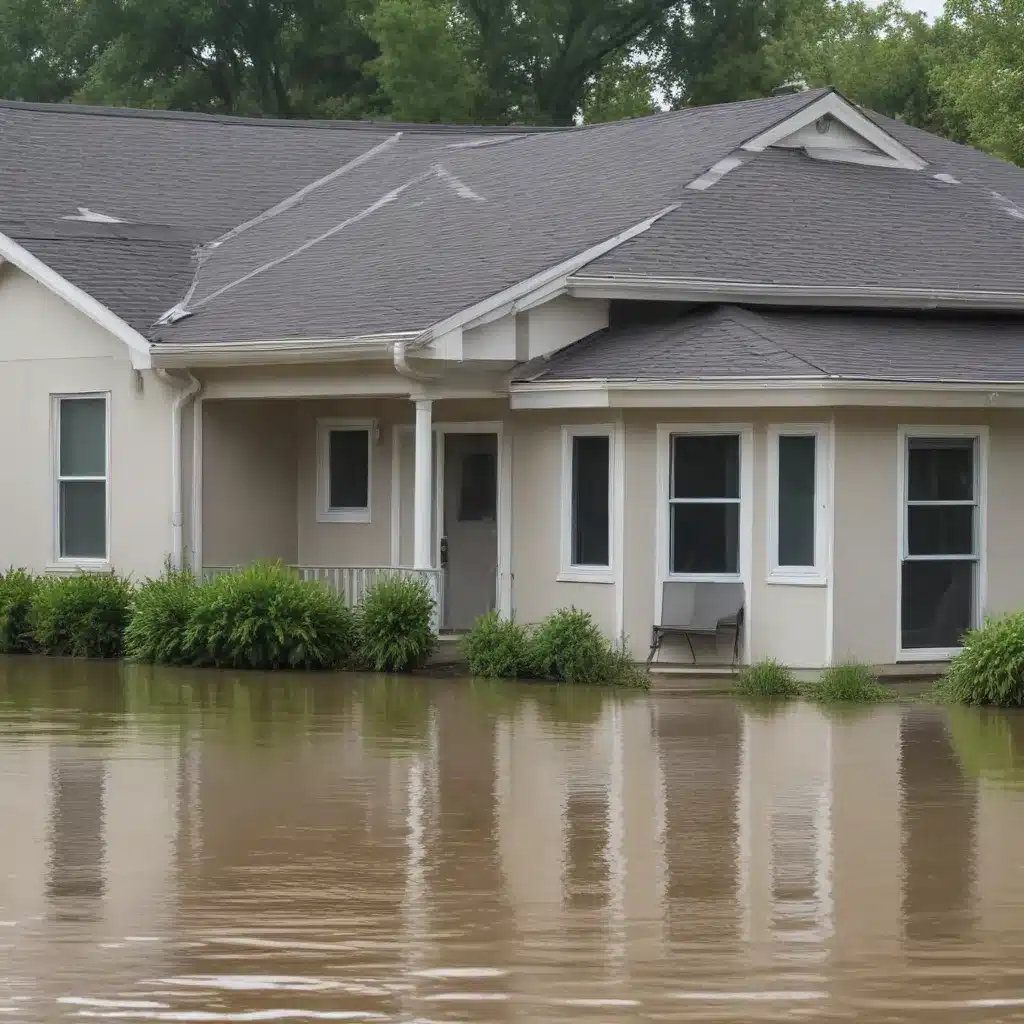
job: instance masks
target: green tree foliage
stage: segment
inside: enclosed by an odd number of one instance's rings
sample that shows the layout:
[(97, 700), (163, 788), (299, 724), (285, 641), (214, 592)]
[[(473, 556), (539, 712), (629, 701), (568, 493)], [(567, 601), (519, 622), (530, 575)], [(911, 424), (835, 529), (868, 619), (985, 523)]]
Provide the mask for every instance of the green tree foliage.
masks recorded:
[(948, 105), (963, 119), (969, 141), (1001, 157), (1024, 165), (1024, 0), (949, 0), (940, 26), (949, 40), (941, 61), (934, 68), (933, 81)]

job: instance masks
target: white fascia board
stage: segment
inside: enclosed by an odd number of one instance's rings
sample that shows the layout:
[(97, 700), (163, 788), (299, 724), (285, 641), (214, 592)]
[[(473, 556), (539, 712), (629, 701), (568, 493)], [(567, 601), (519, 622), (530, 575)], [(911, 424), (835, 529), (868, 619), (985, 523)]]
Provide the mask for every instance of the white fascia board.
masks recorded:
[(127, 346), (133, 368), (139, 370), (152, 368), (150, 342), (142, 335), (109, 309), (86, 292), (66, 279), (41, 261), (13, 239), (0, 232), (0, 262), (7, 261), (38, 282)]
[(838, 93), (830, 92), (769, 129), (744, 143), (741, 148), (754, 152), (760, 152), (823, 116), (831, 115), (896, 162), (898, 166), (911, 170), (921, 170), (928, 166), (927, 162), (872, 121)]
[(582, 267), (633, 238), (645, 232), (659, 220), (679, 207), (680, 203), (674, 203), (642, 221), (555, 266), (522, 281), (477, 303), (430, 327), (418, 337), (415, 346), (424, 346), (452, 331), (482, 325), (505, 315), (522, 311), (565, 292), (568, 278)]
[(1024, 382), (950, 382), (853, 380), (794, 377), (790, 378), (710, 378), (685, 381), (626, 382), (586, 381), (544, 382), (513, 384), (510, 389), (511, 409), (628, 408), (676, 408), (821, 407), (856, 406), (908, 408), (1024, 408)]
[(741, 302), (770, 305), (807, 305), (825, 307), (862, 307), (880, 309), (928, 310), (947, 308), (997, 310), (1024, 310), (1024, 293), (869, 287), (838, 289), (830, 287), (727, 281), (692, 278), (662, 278), (622, 275), (601, 277), (580, 275), (569, 278), (568, 294), (577, 298), (627, 299), (703, 303), (734, 303)]
[(295, 339), (179, 344), (168, 342), (154, 343), (152, 351), (153, 365), (164, 367), (247, 365), (290, 363), (329, 362), (390, 357), (393, 344), (419, 337), (415, 331), (400, 334), (368, 336), (348, 339)]

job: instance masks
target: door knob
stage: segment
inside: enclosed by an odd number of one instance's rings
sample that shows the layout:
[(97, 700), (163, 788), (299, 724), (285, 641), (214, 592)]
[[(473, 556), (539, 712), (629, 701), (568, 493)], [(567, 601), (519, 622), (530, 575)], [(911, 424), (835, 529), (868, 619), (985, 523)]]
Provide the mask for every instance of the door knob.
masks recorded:
[(443, 568), (447, 567), (449, 558), (449, 552), (448, 537), (442, 537), (440, 541), (440, 566)]

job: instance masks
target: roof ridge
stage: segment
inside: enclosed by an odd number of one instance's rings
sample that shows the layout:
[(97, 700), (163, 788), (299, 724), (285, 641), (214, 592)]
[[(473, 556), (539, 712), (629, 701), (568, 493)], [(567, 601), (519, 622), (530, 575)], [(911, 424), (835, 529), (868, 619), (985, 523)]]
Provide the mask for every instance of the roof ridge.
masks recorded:
[(346, 120), (306, 118), (277, 118), (168, 109), (102, 106), (64, 102), (56, 103), (0, 99), (0, 109), (27, 110), (38, 112), (148, 120), (174, 120), (213, 124), (240, 124), (270, 128), (312, 128), (323, 129), (398, 132), (420, 132), (424, 134), (528, 134), (557, 133), (572, 129), (566, 126), (502, 125), (472, 124), (441, 124), (376, 120)]
[(792, 351), (779, 341), (766, 327), (762, 317), (743, 307), (732, 305), (718, 307), (722, 310), (722, 319), (728, 320), (754, 334), (758, 337), (774, 346), (776, 350), (785, 354), (817, 372), (829, 376), (825, 369), (806, 358)]

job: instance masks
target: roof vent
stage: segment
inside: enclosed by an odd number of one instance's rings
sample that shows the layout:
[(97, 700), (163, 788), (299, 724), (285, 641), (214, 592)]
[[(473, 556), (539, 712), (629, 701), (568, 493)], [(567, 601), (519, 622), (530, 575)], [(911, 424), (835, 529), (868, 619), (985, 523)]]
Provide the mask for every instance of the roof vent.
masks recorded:
[(806, 81), (802, 75), (795, 75), (783, 83), (772, 90), (772, 95), (778, 96), (795, 94), (808, 91), (809, 87)]

